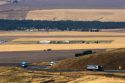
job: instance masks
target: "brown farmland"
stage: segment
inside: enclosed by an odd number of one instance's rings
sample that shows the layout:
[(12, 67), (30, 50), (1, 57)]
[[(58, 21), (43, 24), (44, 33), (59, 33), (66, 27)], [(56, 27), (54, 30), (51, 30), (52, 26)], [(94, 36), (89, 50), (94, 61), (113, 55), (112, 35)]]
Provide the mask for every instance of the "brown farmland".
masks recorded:
[[(3, 39), (4, 39), (9, 41), (5, 44), (1, 44), (0, 47), (0, 52), (7, 51), (5, 52), (10, 51), (37, 51), (49, 49), (56, 50), (66, 50), (89, 49), (105, 49), (112, 48), (110, 49), (115, 48), (125, 48), (125, 33), (111, 32), (76, 32), (70, 31), (72, 32), (0, 32), (0, 38)], [(105, 44), (107, 43), (91, 44), (92, 43), (88, 44), (35, 44), (37, 43), (31, 44), (17, 44), (11, 43), (17, 41), (15, 42), (21, 41), (25, 42), (29, 41), (30, 42), (39, 41), (41, 40), (87, 40), (91, 41), (96, 40), (94, 41), (99, 40), (110, 40), (114, 41), (111, 43)]]
[(33, 10), (29, 11), (29, 12), (26, 17), (26, 19), (41, 20), (73, 20), (77, 21), (75, 20), (84, 21), (125, 21), (125, 15), (124, 17), (125, 11), (124, 9), (102, 9), (104, 10), (100, 9), (51, 9), (49, 10)]

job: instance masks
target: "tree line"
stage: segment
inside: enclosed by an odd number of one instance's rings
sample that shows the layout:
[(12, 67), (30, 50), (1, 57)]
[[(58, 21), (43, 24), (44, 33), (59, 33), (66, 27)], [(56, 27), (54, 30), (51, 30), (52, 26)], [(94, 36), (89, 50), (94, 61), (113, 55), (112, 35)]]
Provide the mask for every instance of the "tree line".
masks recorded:
[(108, 22), (92, 21), (72, 21), (68, 20), (62, 21), (55, 21), (39, 20), (14, 20), (0, 19), (0, 30), (19, 30), (34, 29), (47, 29), (45, 30), (50, 29), (65, 30), (81, 30), (96, 29), (110, 29), (121, 28), (125, 28), (125, 22)]

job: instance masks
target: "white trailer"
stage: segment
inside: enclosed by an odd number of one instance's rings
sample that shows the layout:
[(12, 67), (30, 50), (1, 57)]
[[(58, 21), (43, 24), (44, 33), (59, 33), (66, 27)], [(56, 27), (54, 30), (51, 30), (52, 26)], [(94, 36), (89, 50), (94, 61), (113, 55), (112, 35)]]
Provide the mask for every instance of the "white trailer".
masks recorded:
[(62, 42), (65, 43), (67, 44), (71, 42), (69, 40), (65, 40), (65, 41)]
[(98, 65), (87, 65), (87, 70), (94, 71), (102, 71), (103, 69), (103, 67)]
[(52, 61), (48, 63), (50, 64), (48, 65), (52, 66), (56, 64), (56, 62)]
[(41, 40), (43, 41), (39, 41), (39, 44), (50, 44), (51, 41), (45, 40)]
[(6, 41), (4, 40), (0, 40), (0, 44), (4, 44)]

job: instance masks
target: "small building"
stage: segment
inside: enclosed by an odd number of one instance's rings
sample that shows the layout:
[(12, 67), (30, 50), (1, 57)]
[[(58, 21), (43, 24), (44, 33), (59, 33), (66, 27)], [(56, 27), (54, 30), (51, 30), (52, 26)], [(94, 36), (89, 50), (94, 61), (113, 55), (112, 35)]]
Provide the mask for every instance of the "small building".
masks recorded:
[(97, 29), (91, 29), (88, 31), (93, 32), (99, 32), (101, 30)]
[(66, 44), (71, 42), (69, 40), (65, 40), (64, 42), (63, 40), (63, 43), (67, 43)]
[(52, 61), (48, 63), (50, 64), (48, 65), (52, 66), (56, 64), (56, 62)]
[(46, 40), (43, 40), (39, 41), (39, 44), (50, 44), (51, 41)]
[(6, 41), (4, 40), (0, 40), (0, 44), (4, 44)]

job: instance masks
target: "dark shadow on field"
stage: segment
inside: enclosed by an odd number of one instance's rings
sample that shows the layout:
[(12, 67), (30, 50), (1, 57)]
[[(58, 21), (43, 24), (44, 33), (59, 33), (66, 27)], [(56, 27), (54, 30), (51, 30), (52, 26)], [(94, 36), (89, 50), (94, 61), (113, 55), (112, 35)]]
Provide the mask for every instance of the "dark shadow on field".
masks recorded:
[[(0, 63), (18, 63), (22, 61), (27, 61), (31, 63), (38, 62), (52, 61), (56, 61), (61, 60), (68, 58), (72, 58), (75, 57), (75, 53), (80, 53), (84, 51), (85, 50), (57, 50), (59, 51), (55, 50), (51, 50), (53, 51), (36, 51), (22, 52), (0, 52)], [(104, 49), (100, 49), (102, 50), (96, 50), (94, 51), (99, 51), (100, 52), (104, 51)]]

